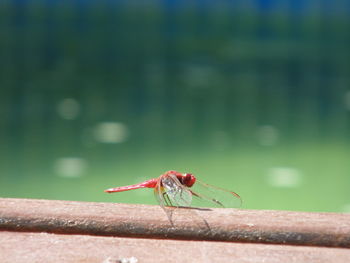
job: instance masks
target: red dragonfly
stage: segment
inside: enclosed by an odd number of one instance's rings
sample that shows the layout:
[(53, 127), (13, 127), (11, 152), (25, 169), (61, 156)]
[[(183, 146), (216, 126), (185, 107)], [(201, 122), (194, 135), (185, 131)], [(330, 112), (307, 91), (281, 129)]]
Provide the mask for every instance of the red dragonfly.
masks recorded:
[[(142, 188), (154, 188), (154, 192), (155, 196), (162, 208), (166, 206), (185, 207), (189, 207), (197, 202), (201, 206), (232, 207), (239, 207), (241, 204), (241, 198), (237, 193), (197, 181), (194, 175), (190, 173), (182, 173), (175, 171), (169, 171), (156, 178), (151, 179), (138, 184), (106, 189), (105, 192), (109, 193), (120, 192)], [(193, 189), (198, 187), (198, 192)]]

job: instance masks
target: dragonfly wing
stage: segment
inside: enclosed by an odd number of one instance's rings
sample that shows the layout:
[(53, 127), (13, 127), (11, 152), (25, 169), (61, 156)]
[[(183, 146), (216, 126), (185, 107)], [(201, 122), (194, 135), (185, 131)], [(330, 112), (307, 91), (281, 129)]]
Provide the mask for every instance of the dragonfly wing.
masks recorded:
[(211, 207), (217, 207), (236, 208), (240, 207), (242, 203), (240, 196), (234, 192), (218, 187), (203, 183), (197, 180), (195, 184), (191, 189), (192, 195), (195, 197), (193, 201), (193, 206), (203, 206), (203, 205)]
[(169, 206), (183, 206), (187, 207), (191, 206), (192, 198), (192, 193), (189, 189), (189, 188), (181, 184), (180, 182), (175, 175), (169, 174), (168, 175), (164, 176), (161, 179), (162, 189), (162, 197), (159, 196), (158, 200), (161, 199)]
[(154, 194), (156, 199), (161, 207), (164, 209), (165, 206), (167, 206), (167, 203), (164, 197), (164, 189), (161, 185), (160, 181), (158, 181), (156, 187), (154, 189)]

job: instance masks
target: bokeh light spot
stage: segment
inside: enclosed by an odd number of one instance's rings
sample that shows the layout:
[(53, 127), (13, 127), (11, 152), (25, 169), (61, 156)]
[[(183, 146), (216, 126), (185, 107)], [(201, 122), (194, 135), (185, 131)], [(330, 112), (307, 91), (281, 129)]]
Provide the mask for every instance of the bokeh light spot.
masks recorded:
[(288, 167), (274, 167), (269, 170), (267, 177), (267, 180), (270, 185), (274, 187), (284, 187), (289, 188), (298, 187), (301, 183), (301, 174), (299, 170), (294, 168)]
[(350, 91), (347, 91), (345, 94), (345, 105), (346, 109), (350, 111)]
[(125, 124), (117, 122), (104, 122), (97, 125), (94, 130), (94, 134), (96, 141), (103, 143), (121, 143), (126, 141), (128, 137), (129, 134), (127, 126)]
[(346, 204), (344, 205), (343, 206), (341, 210), (342, 210), (342, 212), (346, 213), (350, 213), (350, 204)]
[(56, 173), (60, 176), (69, 178), (80, 177), (84, 174), (87, 168), (87, 162), (85, 159), (76, 157), (63, 157), (65, 158), (60, 158), (55, 161), (54, 169)]
[(279, 138), (279, 131), (274, 127), (270, 125), (265, 125), (260, 127), (259, 127), (257, 131), (257, 138), (260, 145), (265, 146), (270, 146), (274, 145), (278, 142)]
[(60, 117), (67, 120), (73, 120), (77, 118), (80, 112), (80, 104), (74, 99), (70, 98), (66, 98), (59, 102), (58, 106), (57, 107), (57, 111)]

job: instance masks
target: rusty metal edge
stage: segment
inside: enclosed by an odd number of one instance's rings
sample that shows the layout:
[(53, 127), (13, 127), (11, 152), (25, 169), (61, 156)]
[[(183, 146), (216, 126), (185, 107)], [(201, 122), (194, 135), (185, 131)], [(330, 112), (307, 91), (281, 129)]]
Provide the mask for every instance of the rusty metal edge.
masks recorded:
[(157, 206), (118, 204), (26, 199), (6, 199), (0, 199), (0, 230), (31, 232), (44, 232), (66, 234), (83, 234), (92, 235), (167, 239), (200, 240), (239, 242), (317, 246), (350, 248), (350, 215), (331, 213), (314, 213), (279, 211), (271, 211), (219, 209), (170, 209), (172, 214), (171, 219)]

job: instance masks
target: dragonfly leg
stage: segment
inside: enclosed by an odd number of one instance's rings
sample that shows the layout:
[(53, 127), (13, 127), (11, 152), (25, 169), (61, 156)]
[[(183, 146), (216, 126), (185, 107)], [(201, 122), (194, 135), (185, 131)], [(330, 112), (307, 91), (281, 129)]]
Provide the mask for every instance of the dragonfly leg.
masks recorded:
[(164, 193), (162, 193), (164, 200), (167, 206), (173, 206), (173, 204), (172, 204), (170, 199), (168, 195), (167, 195), (165, 191)]

